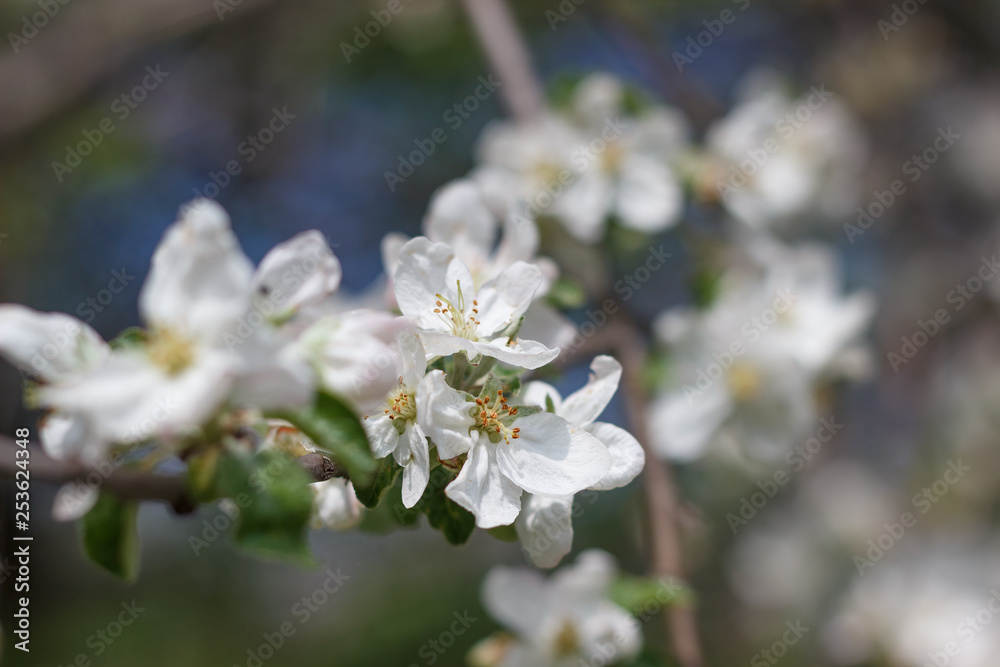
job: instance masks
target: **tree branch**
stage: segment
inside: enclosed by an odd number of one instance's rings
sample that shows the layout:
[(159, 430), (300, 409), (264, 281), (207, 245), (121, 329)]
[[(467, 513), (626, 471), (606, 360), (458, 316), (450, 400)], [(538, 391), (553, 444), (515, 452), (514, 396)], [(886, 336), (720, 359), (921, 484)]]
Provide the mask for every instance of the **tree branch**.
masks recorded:
[(464, 6), (485, 53), (501, 82), (500, 91), (509, 112), (519, 121), (526, 122), (536, 118), (544, 108), (545, 104), (541, 85), (534, 73), (529, 52), (522, 36), (516, 25), (509, 9), (503, 0), (463, 0)]
[[(185, 478), (179, 475), (164, 475), (115, 469), (109, 474), (94, 467), (77, 462), (56, 460), (48, 457), (40, 446), (33, 443), (29, 445), (30, 459), (16, 459), (16, 451), (21, 449), (11, 437), (0, 435), (0, 477), (13, 478), (20, 469), (15, 463), (19, 460), (28, 460), (31, 478), (60, 485), (77, 480), (88, 485), (97, 479), (97, 485), (123, 499), (139, 501), (159, 501), (167, 503), (178, 513), (189, 513), (197, 506), (189, 492)], [(313, 482), (325, 481), (333, 477), (345, 477), (344, 471), (327, 457), (319, 453), (312, 453), (295, 459)]]
[[(647, 506), (649, 514), (651, 546), (654, 570), (657, 575), (684, 579), (684, 570), (680, 534), (681, 510), (671, 468), (667, 463), (662, 462), (650, 446), (647, 426), (648, 402), (643, 379), (643, 370), (647, 364), (646, 341), (632, 322), (621, 316), (608, 325), (615, 327), (617, 357), (623, 368), (623, 388), (631, 432), (641, 444), (646, 455), (646, 463), (643, 471)], [(699, 667), (703, 664), (694, 611), (690, 606), (670, 606), (665, 615), (668, 633), (671, 637), (675, 653), (682, 667)]]

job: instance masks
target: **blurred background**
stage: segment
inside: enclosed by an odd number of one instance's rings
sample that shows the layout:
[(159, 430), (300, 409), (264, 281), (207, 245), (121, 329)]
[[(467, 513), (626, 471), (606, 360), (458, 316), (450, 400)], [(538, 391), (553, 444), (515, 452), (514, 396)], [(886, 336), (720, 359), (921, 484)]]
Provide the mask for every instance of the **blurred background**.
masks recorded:
[[(689, 513), (688, 559), (708, 665), (775, 664), (760, 656), (793, 622), (809, 629), (780, 659), (785, 665), (924, 665), (959, 632), (968, 606), (986, 608), (1000, 582), (996, 529), (1000, 516), (1000, 312), (1000, 280), (967, 302), (913, 360), (894, 371), (887, 358), (938, 308), (951, 308), (946, 295), (996, 253), (1000, 201), (1000, 6), (993, 2), (665, 1), (512, 2), (540, 74), (548, 86), (593, 69), (611, 72), (688, 112), (698, 133), (727, 111), (742, 76), (764, 65), (786, 76), (801, 90), (823, 83), (860, 117), (870, 144), (863, 203), (888, 186), (906, 161), (932, 143), (940, 128), (952, 127), (962, 138), (853, 244), (838, 224), (824, 233), (845, 259), (848, 288), (869, 287), (881, 303), (873, 333), (879, 372), (874, 380), (846, 391), (834, 409), (844, 428), (747, 527), (733, 535), (726, 518), (758, 485), (712, 464), (692, 464), (677, 472)], [(457, 0), (402, 0), (403, 10), (374, 36), (359, 40), (360, 29), (388, 3), (242, 0), (156, 0), (138, 5), (121, 0), (9, 1), (0, 4), (0, 168), (0, 301), (75, 314), (108, 338), (139, 321), (135, 305), (152, 251), (182, 203), (204, 193), (222, 202), (248, 255), (256, 262), (273, 245), (311, 227), (324, 231), (344, 266), (345, 288), (359, 294), (381, 274), (380, 239), (391, 230), (416, 235), (432, 191), (469, 171), (479, 130), (505, 113), (496, 94), (465, 115), (449, 114), (491, 71)], [(477, 532), (468, 545), (455, 549), (427, 527), (392, 535), (313, 533), (317, 572), (253, 561), (232, 549), (224, 535), (196, 553), (188, 538), (205, 538), (218, 507), (178, 519), (161, 505), (147, 504), (141, 511), (142, 569), (138, 583), (124, 585), (84, 561), (73, 526), (48, 519), (54, 487), (33, 485), (32, 653), (25, 657), (5, 635), (3, 660), (13, 665), (462, 665), (467, 648), (497, 627), (482, 611), (478, 583), (491, 564), (523, 564), (518, 547)], [(645, 570), (641, 501), (636, 485), (600, 496), (576, 521), (574, 552), (596, 545), (613, 552), (628, 572)], [(969, 468), (884, 558), (893, 565), (860, 574), (855, 559), (960, 458)], [(686, 299), (689, 263), (678, 261), (628, 305), (641, 323)], [(34, 426), (37, 416), (23, 409), (18, 372), (0, 364), (0, 432)], [(980, 622), (981, 629), (945, 665), (987, 665), (1000, 660), (1000, 622)], [(10, 533), (13, 485), (0, 483), (3, 624), (13, 611)], [(725, 9), (738, 10), (736, 20), (679, 73), (673, 57)], [(447, 137), (409, 177), (389, 188), (385, 175), (438, 127)], [(327, 568), (348, 578), (300, 626), (304, 603), (328, 578)], [(297, 633), (267, 660), (258, 647), (286, 621), (296, 622)], [(116, 639), (113, 623), (132, 602), (141, 611)], [(456, 615), (478, 619), (458, 637), (449, 635)], [(567, 372), (562, 389), (585, 382), (586, 367)], [(662, 240), (683, 259), (689, 251), (674, 233)], [(644, 623), (647, 639), (659, 642), (661, 622)], [(605, 420), (621, 422), (621, 405), (613, 405)], [(686, 216), (695, 222), (707, 214), (694, 205)]]

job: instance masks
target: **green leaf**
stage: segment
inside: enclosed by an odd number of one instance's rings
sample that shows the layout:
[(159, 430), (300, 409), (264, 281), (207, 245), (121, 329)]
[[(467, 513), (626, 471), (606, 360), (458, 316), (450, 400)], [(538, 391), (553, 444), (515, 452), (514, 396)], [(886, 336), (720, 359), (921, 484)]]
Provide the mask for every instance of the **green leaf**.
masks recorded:
[(122, 500), (110, 494), (102, 492), (93, 508), (80, 521), (81, 536), (85, 553), (91, 560), (111, 573), (129, 581), (134, 581), (138, 573), (139, 557), (139, 546), (136, 525), (137, 503)]
[(244, 454), (226, 453), (219, 462), (220, 486), (226, 496), (232, 498), (240, 509), (233, 537), (237, 544), (247, 550), (263, 557), (288, 559), (307, 566), (316, 564), (308, 547), (307, 536), (313, 505), (313, 495), (308, 477), (294, 459), (279, 451), (266, 450), (253, 457)]
[(546, 405), (545, 406), (545, 411), (548, 413), (555, 413), (555, 407), (553, 399), (550, 394), (546, 393), (545, 400)]
[(587, 295), (585, 289), (577, 282), (561, 276), (551, 287), (550, 290), (546, 295), (546, 301), (553, 307), (562, 310), (572, 310), (583, 307), (586, 303), (587, 299)]
[(703, 309), (709, 307), (714, 301), (716, 297), (721, 283), (722, 273), (718, 271), (704, 270), (699, 270), (690, 277), (688, 283), (696, 306)]
[(121, 332), (117, 337), (109, 342), (109, 346), (115, 350), (127, 349), (144, 345), (149, 340), (149, 333), (144, 329), (137, 327), (130, 327)]
[(401, 493), (402, 485), (402, 475), (397, 475), (393, 484), (384, 493), (381, 501), (376, 508), (364, 511), (359, 527), (360, 531), (382, 534), (388, 533), (402, 527), (412, 527), (418, 524), (421, 515), (419, 510), (415, 508), (407, 508), (403, 505)]
[(393, 485), (402, 469), (390, 455), (377, 462), (377, 466), (374, 473), (370, 478), (368, 484), (354, 484), (355, 493), (359, 501), (369, 509), (377, 507), (386, 491)]
[(464, 544), (470, 537), (475, 527), (475, 516), (444, 495), (444, 489), (456, 476), (442, 466), (432, 470), (427, 490), (416, 506), (427, 515), (429, 524), (434, 528), (443, 532), (446, 538), (451, 544), (458, 545)]
[(664, 607), (689, 604), (691, 600), (691, 593), (689, 588), (678, 580), (670, 578), (657, 579), (645, 577), (638, 577), (622, 575), (613, 583), (609, 592), (609, 596), (612, 601), (639, 617), (652, 613)]
[(507, 526), (501, 526), (486, 530), (486, 532), (498, 540), (505, 542), (514, 542), (518, 541), (518, 536), (515, 528), (512, 524)]
[(318, 447), (326, 451), (334, 461), (346, 469), (351, 480), (357, 486), (366, 486), (369, 482), (370, 476), (375, 473), (376, 467), (365, 432), (357, 416), (339, 399), (325, 392), (318, 392), (313, 406), (299, 411), (281, 411), (270, 415), (290, 422), (309, 437)]
[(218, 490), (217, 480), (218, 462), (222, 452), (216, 446), (196, 453), (187, 460), (187, 480), (189, 489), (194, 499), (200, 502), (209, 502), (220, 497)]
[(502, 384), (499, 378), (495, 374), (491, 373), (487, 378), (485, 383), (478, 397), (481, 399), (489, 399), (490, 402), (494, 401), (499, 392), (502, 388)]

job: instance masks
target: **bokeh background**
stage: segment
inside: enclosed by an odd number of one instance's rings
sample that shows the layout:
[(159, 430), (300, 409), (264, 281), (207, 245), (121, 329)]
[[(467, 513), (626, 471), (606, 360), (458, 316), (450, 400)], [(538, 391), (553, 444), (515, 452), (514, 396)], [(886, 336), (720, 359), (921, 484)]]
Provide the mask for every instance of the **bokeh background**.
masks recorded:
[[(992, 2), (920, 2), (898, 31), (879, 28), (895, 9), (891, 2), (755, 1), (681, 74), (671, 56), (734, 2), (625, 2), (512, 2), (543, 80), (556, 89), (563, 78), (593, 70), (609, 71), (692, 113), (698, 131), (727, 110), (740, 77), (763, 65), (775, 69), (803, 88), (823, 82), (859, 115), (871, 142), (864, 201), (891, 181), (911, 154), (928, 146), (940, 127), (953, 126), (963, 139), (855, 244), (835, 225), (826, 239), (846, 257), (848, 287), (873, 289), (881, 303), (873, 333), (879, 376), (845, 393), (836, 409), (846, 429), (763, 511), (750, 536), (731, 534), (725, 516), (754, 483), (707, 465), (678, 471), (690, 518), (689, 559), (709, 665), (747, 664), (780, 634), (785, 622), (800, 619), (812, 630), (782, 661), (785, 665), (897, 665), (889, 657), (837, 658), (835, 617), (856, 573), (850, 551), (838, 552), (828, 537), (903, 504), (959, 455), (975, 469), (891, 555), (900, 566), (942, 552), (941, 563), (964, 554), (983, 562), (987, 578), (1000, 576), (992, 535), (1000, 513), (998, 305), (989, 288), (967, 305), (915, 360), (894, 374), (885, 357), (997, 248), (1000, 195), (1000, 6)], [(348, 62), (342, 49), (385, 3), (230, 0), (69, 0), (34, 34), (22, 31), (41, 3), (10, 0), (0, 4), (0, 193), (0, 300), (82, 316), (107, 338), (138, 322), (136, 302), (152, 251), (180, 204), (198, 195), (234, 159), (242, 170), (217, 193), (251, 259), (301, 230), (319, 228), (343, 263), (345, 288), (359, 294), (381, 274), (380, 239), (390, 230), (416, 235), (431, 192), (470, 169), (478, 131), (505, 112), (495, 94), (454, 128), (443, 117), (491, 72), (457, 0), (403, 0), (404, 10)], [(70, 665), (82, 655), (94, 665), (241, 665), (282, 622), (337, 569), (349, 578), (265, 665), (462, 665), (466, 649), (497, 627), (482, 611), (478, 585), (491, 564), (524, 562), (516, 546), (477, 532), (468, 545), (455, 549), (427, 527), (390, 535), (313, 533), (313, 547), (323, 566), (315, 572), (250, 560), (220, 538), (196, 555), (188, 541), (221, 513), (213, 507), (179, 519), (153, 503), (141, 511), (142, 569), (138, 583), (124, 585), (84, 561), (73, 526), (48, 519), (54, 488), (33, 484), (32, 653), (21, 656), (6, 635), (3, 660), (10, 665)], [(574, 551), (597, 545), (616, 553), (626, 571), (643, 572), (646, 562), (638, 484), (602, 496), (578, 517)], [(673, 234), (662, 239), (680, 258), (629, 306), (644, 325), (660, 310), (689, 299), (687, 249)], [(23, 409), (18, 373), (0, 363), (0, 432), (35, 424), (37, 416)], [(0, 483), (3, 624), (13, 611), (10, 563), (13, 486)], [(405, 182), (390, 190), (383, 174), (440, 126), (448, 138)], [(70, 172), (56, 173), (52, 165), (108, 117), (115, 128)], [(277, 108), (295, 117), (251, 160), (240, 144), (267, 126)], [(144, 611), (111, 645), (96, 637), (132, 601)], [(150, 67), (168, 74), (125, 114), (118, 99), (141, 84)], [(466, 610), (476, 621), (441, 654), (430, 645)], [(108, 304), (100, 301), (116, 271), (134, 277)], [(585, 382), (586, 368), (572, 370), (561, 382), (568, 388)], [(903, 576), (913, 582), (944, 574), (931, 566)], [(661, 622), (644, 623), (647, 638), (659, 641)], [(687, 218), (698, 225), (706, 213), (693, 206)], [(608, 421), (621, 421), (620, 405), (613, 405)], [(990, 588), (980, 576), (984, 604)]]

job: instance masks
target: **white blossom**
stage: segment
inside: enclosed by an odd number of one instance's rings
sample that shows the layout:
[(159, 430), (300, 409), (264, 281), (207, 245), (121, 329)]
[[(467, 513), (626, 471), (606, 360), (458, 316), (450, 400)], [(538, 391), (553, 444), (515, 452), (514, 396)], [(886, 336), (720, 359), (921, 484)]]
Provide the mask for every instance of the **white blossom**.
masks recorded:
[(483, 602), (489, 613), (515, 635), (498, 663), (499, 667), (575, 667), (581, 664), (613, 664), (624, 663), (638, 654), (642, 643), (639, 622), (625, 610), (608, 600), (608, 590), (617, 572), (611, 555), (599, 550), (590, 550), (580, 554), (575, 564), (560, 570), (547, 579), (532, 570), (496, 567), (487, 575), (483, 589)]
[(518, 339), (514, 333), (524, 313), (542, 284), (542, 275), (537, 267), (518, 260), (477, 289), (468, 267), (450, 246), (419, 237), (407, 243), (400, 251), (400, 259), (394, 282), (396, 298), (402, 313), (417, 325), (426, 353), (431, 356), (446, 356), (462, 351), (472, 360), (484, 356), (527, 369), (537, 368), (553, 360), (558, 355), (559, 349), (550, 349), (536, 341)]
[[(646, 459), (640, 443), (627, 431), (612, 424), (596, 421), (613, 397), (620, 381), (622, 370), (620, 363), (608, 356), (598, 356), (591, 364), (591, 378), (586, 386), (563, 399), (555, 388), (543, 382), (531, 382), (525, 386), (518, 400), (544, 408), (551, 403), (554, 413), (594, 436), (606, 446), (611, 458), (611, 466), (604, 476), (588, 489), (595, 490), (608, 490), (626, 485), (640, 473)], [(536, 566), (553, 568), (571, 549), (573, 536), (572, 519), (573, 496), (555, 496), (546, 494), (526, 496), (515, 525), (525, 552)]]
[(591, 434), (555, 414), (540, 412), (520, 416), (517, 406), (508, 406), (502, 392), (491, 396), (484, 393), (477, 398), (447, 386), (443, 371), (431, 371), (419, 387), (418, 422), (437, 447), (439, 459), (445, 460), (468, 455), (459, 474), (445, 489), (446, 495), (476, 516), (476, 524), (483, 529), (512, 524), (520, 513), (522, 492), (559, 496), (573, 494), (595, 484), (607, 474), (612, 462), (607, 447)]

